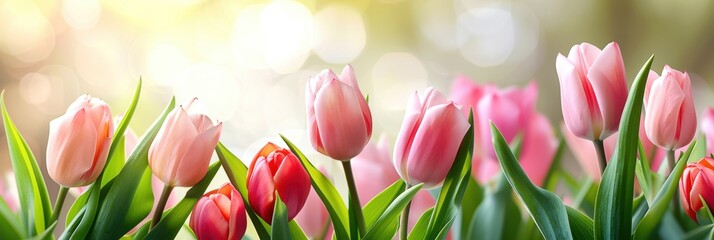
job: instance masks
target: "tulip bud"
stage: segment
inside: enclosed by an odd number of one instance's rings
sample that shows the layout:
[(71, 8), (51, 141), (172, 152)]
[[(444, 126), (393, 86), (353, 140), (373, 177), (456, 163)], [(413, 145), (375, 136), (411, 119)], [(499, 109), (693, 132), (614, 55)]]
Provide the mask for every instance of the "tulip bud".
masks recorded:
[(628, 94), (624, 65), (618, 44), (613, 41), (602, 50), (588, 43), (572, 46), (567, 58), (560, 53), (556, 60), (556, 68), (560, 83), (561, 103), (564, 121), (568, 129), (578, 137), (590, 140), (603, 140), (617, 131), (622, 113)]
[(644, 96), (645, 116), (644, 126), (648, 137), (655, 145), (668, 150), (673, 150), (684, 146), (691, 142), (696, 131), (697, 122), (689, 75), (665, 66), (661, 77), (651, 70)]
[(687, 214), (691, 218), (695, 221), (698, 221), (696, 216), (698, 211), (704, 206), (700, 198), (700, 195), (710, 207), (714, 201), (714, 159), (706, 157), (695, 163), (688, 164), (684, 170), (683, 174), (679, 183), (680, 195), (682, 204)]
[(371, 137), (372, 127), (372, 116), (366, 101), (359, 88), (352, 67), (348, 64), (338, 78), (331, 70), (324, 70), (310, 79), (306, 89), (306, 97), (309, 135), (311, 143), (317, 151), (334, 159), (342, 161), (347, 161), (360, 153)]
[(422, 95), (415, 93), (409, 100), (404, 120), (396, 142), (394, 153), (394, 165), (401, 178), (410, 185), (424, 183), (424, 188), (432, 188), (442, 184), (455, 159), (460, 144), (469, 128), (468, 121), (459, 108), (452, 102), (448, 102), (442, 93), (432, 88), (428, 88)]
[(186, 106), (179, 106), (170, 112), (150, 147), (148, 155), (148, 163), (153, 173), (167, 185), (187, 187), (195, 185), (204, 177), (207, 172), (210, 160), (221, 133), (222, 123), (213, 124), (210, 118), (200, 111), (203, 107), (199, 105), (198, 99), (194, 98)]
[(206, 239), (241, 239), (246, 231), (247, 223), (245, 207), (242, 198), (236, 189), (227, 182), (221, 188), (208, 192), (201, 197), (193, 208), (189, 225), (196, 235), (199, 240)]
[(103, 169), (106, 162), (111, 140), (114, 130), (112, 115), (108, 106), (103, 100), (92, 98), (88, 95), (82, 95), (70, 105), (65, 114), (50, 122), (50, 127), (47, 150), (47, 166), (50, 177), (59, 184), (66, 187), (74, 187), (85, 186), (95, 181)]
[(293, 219), (300, 211), (303, 207), (309, 194), (311, 187), (311, 181), (309, 176), (295, 155), (290, 150), (281, 148), (272, 143), (268, 143), (263, 148), (254, 158), (248, 170), (247, 181), (248, 197), (250, 205), (255, 212), (268, 223), (272, 223), (272, 218), (275, 201), (275, 193), (279, 194), (281, 200), (285, 203), (288, 213), (288, 220)]

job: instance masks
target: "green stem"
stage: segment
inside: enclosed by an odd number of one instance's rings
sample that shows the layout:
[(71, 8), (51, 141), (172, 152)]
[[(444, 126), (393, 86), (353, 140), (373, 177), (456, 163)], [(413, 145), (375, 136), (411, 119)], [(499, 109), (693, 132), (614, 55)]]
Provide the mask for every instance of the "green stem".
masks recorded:
[(56, 201), (52, 213), (50, 224), (53, 223), (58, 220), (59, 217), (64, 203), (64, 201), (68, 192), (69, 188), (62, 186), (60, 186), (60, 187)]
[(158, 223), (161, 219), (163, 212), (173, 187), (165, 184), (158, 203), (157, 207), (154, 212), (150, 229), (153, 229)]
[(593, 142), (597, 155), (599, 161), (599, 165), (601, 173), (602, 174), (603, 174), (605, 170), (607, 165), (606, 154), (605, 152), (603, 140), (595, 139)]
[(356, 219), (360, 237), (366, 235), (366, 229), (362, 210), (360, 202), (355, 183), (350, 161), (342, 161), (343, 169), (344, 169), (347, 182), (349, 189), (349, 203), (351, 211), (350, 212), (354, 213)]
[[(401, 217), (400, 226), (400, 240), (407, 240), (408, 234), (408, 225), (410, 209), (411, 204), (411, 200), (410, 200), (407, 205), (404, 209)], [(408, 189), (412, 187), (408, 184), (407, 183), (406, 189)]]
[[(673, 212), (676, 218), (679, 219), (680, 213), (680, 207), (681, 209), (679, 197), (680, 196), (679, 192), (679, 188), (675, 188), (675, 191), (673, 199)], [(673, 171), (676, 163), (675, 154), (675, 150), (667, 150), (666, 153), (667, 159), (670, 166), (670, 174), (672, 174), (671, 172)]]

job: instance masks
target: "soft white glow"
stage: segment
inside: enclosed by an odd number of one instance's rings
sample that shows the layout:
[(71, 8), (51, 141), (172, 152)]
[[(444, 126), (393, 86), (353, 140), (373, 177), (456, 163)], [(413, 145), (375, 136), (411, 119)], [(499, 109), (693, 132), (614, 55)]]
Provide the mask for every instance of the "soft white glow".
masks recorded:
[(299, 70), (308, 56), (311, 48), (311, 43), (313, 20), (310, 12), (305, 6), (298, 2), (294, 1), (275, 1), (266, 6), (261, 15), (261, 27), (266, 40), (265, 59), (269, 66), (275, 71), (279, 73), (289, 73)]
[(19, 90), (21, 95), (28, 103), (35, 104), (43, 103), (47, 101), (52, 91), (50, 83), (50, 79), (46, 76), (42, 74), (33, 72), (25, 75), (21, 80), (19, 86)]
[(466, 40), (460, 48), (460, 52), (465, 59), (478, 66), (483, 67), (488, 67), (498, 65), (504, 63), (512, 52), (514, 47), (515, 39), (514, 34), (515, 28), (513, 18), (510, 12), (499, 8), (474, 8), (460, 15), (458, 19), (458, 30), (464, 35), (468, 36)]
[(181, 50), (173, 45), (161, 44), (151, 49), (148, 54), (146, 63), (149, 74), (149, 79), (158, 84), (163, 85), (169, 85), (177, 74), (184, 69), (190, 64), (189, 60)]
[(207, 108), (209, 114), (214, 120), (225, 121), (229, 120), (237, 109), (236, 103), (239, 99), (239, 92), (247, 91), (240, 89), (238, 82), (232, 72), (228, 69), (221, 66), (209, 64), (194, 64), (178, 72), (170, 82), (179, 103), (186, 101), (197, 96)]
[(64, 0), (62, 3), (62, 15), (69, 26), (70, 26), (76, 29), (89, 29), (95, 26), (99, 20), (101, 15), (101, 8), (100, 3), (96, 0)]
[(402, 52), (384, 54), (376, 63), (372, 71), (372, 92), (374, 95), (369, 100), (376, 102), (371, 106), (381, 106), (388, 110), (401, 110), (405, 109), (407, 101), (412, 94), (416, 91), (421, 91), (426, 87), (428, 75), (421, 61), (411, 54)]
[(53, 49), (55, 42), (55, 32), (53, 27), (32, 2), (28, 1), (15, 1), (0, 4), (0, 36), (4, 36), (0, 39), (0, 50), (13, 56), (25, 63), (33, 63), (47, 58)]
[(358, 11), (354, 8), (342, 5), (331, 5), (321, 10), (315, 14), (314, 24), (315, 28), (313, 43), (313, 48), (315, 52), (320, 58), (329, 63), (342, 64), (351, 62), (361, 53), (365, 46), (366, 42), (366, 33), (363, 19)]

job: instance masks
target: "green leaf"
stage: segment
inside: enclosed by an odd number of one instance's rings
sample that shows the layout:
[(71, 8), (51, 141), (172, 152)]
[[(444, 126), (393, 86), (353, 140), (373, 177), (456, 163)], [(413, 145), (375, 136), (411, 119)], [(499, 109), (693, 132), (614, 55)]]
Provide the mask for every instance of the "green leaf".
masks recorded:
[(393, 237), (398, 229), (399, 219), (402, 212), (421, 188), (423, 184), (418, 184), (408, 189), (399, 195), (387, 208), (368, 230), (363, 239), (367, 240), (376, 239), (389, 239)]
[(568, 206), (566, 206), (567, 213), (571, 231), (574, 239), (592, 239), (594, 235), (594, 231), (593, 220), (583, 213), (579, 211)]
[(51, 240), (53, 239), (53, 235), (52, 234), (58, 223), (58, 221), (56, 221), (41, 233), (29, 239), (32, 240)]
[(137, 84), (132, 100), (119, 125), (116, 127), (108, 153), (109, 158), (108, 158), (103, 170), (98, 179), (101, 179), (101, 187), (118, 175), (119, 171), (124, 164), (124, 135), (133, 116), (136, 109), (141, 92), (142, 83), (142, 79), (140, 78)]
[(427, 232), (429, 222), (433, 212), (433, 207), (426, 210), (418, 220), (412, 229), (408, 237), (408, 240), (420, 240), (425, 239)]
[(279, 194), (275, 194), (275, 202), (273, 214), (273, 218), (271, 227), (271, 239), (280, 240), (286, 239), (288, 240), (292, 239), (292, 237), (288, 223), (287, 216), (287, 208), (280, 198)]
[(295, 220), (291, 220), (288, 225), (289, 225), (290, 234), (292, 239), (295, 240), (308, 240), (308, 238), (305, 234), (301, 228)]
[(675, 192), (677, 189), (680, 178), (687, 163), (686, 159), (689, 159), (693, 149), (696, 145), (696, 142), (692, 142), (688, 149), (676, 164), (675, 167), (659, 191), (653, 202), (653, 204), (635, 229), (633, 236), (636, 239), (649, 239), (652, 233), (660, 222), (665, 212), (669, 207)]
[(521, 222), (521, 216), (518, 207), (512, 197), (512, 192), (506, 178), (502, 174), (496, 189), (488, 190), (483, 201), (474, 214), (469, 229), (471, 229), (464, 239), (515, 239), (518, 232), (513, 229), (518, 229)]
[(31, 150), (11, 119), (7, 111), (3, 91), (0, 95), (0, 103), (9, 152), (13, 170), (15, 174), (20, 203), (19, 213), (22, 224), (25, 227), (23, 236), (33, 236), (44, 231), (51, 223), (49, 222), (52, 209), (46, 185), (35, 158)]
[(650, 169), (649, 162), (646, 156), (647, 155), (641, 142), (638, 142), (638, 149), (639, 157), (637, 160), (636, 171), (636, 176), (638, 180), (641, 189), (646, 199), (648, 204), (651, 204), (654, 197), (654, 190), (652, 184), (652, 173)]
[(367, 230), (368, 229), (372, 228), (376, 221), (389, 206), (406, 188), (406, 184), (400, 179), (381, 192), (368, 202), (363, 209), (364, 215), (364, 219)]
[[(175, 101), (173, 97), (170, 102), (162, 114), (160, 118), (156, 120), (132, 154), (119, 174), (113, 179), (113, 183), (109, 188), (108, 192), (102, 203), (96, 219), (95, 227), (91, 230), (90, 238), (97, 238), (114, 239), (119, 238), (140, 222), (143, 218), (136, 221), (127, 218), (127, 211), (135, 211), (143, 213), (145, 209), (136, 209), (133, 200), (136, 195), (143, 177), (148, 168), (148, 151), (152, 141), (153, 141), (168, 113), (174, 109)], [(135, 216), (140, 215), (148, 216), (150, 208), (143, 214), (131, 214)]]
[[(697, 161), (707, 156), (706, 142), (706, 138), (703, 134), (698, 137), (696, 141), (698, 143), (693, 149), (691, 154), (687, 160), (688, 163), (692, 163)], [(690, 145), (692, 144), (691, 142)]]
[(500, 165), (503, 172), (511, 186), (521, 201), (526, 207), (545, 239), (573, 239), (570, 229), (567, 212), (565, 207), (559, 197), (552, 193), (538, 187), (532, 183), (518, 162), (505, 139), (495, 125), (491, 124), (491, 131), (493, 138), (493, 142)]
[(254, 210), (250, 206), (247, 193), (247, 168), (239, 158), (232, 153), (220, 142), (217, 145), (215, 150), (223, 168), (232, 184), (237, 190), (240, 193), (243, 200), (246, 211), (260, 239), (269, 239), (270, 237), (269, 230), (270, 232), (270, 226), (256, 214)]
[(602, 177), (597, 197), (594, 216), (596, 239), (627, 239), (631, 237), (632, 206), (635, 168), (639, 137), (639, 127), (645, 87), (648, 75), (654, 56), (653, 54), (648, 60), (638, 74), (631, 88), (621, 119), (619, 129), (619, 136), (616, 148)]
[(115, 151), (111, 156), (110, 154), (108, 160), (104, 169), (103, 176), (101, 179), (101, 186), (103, 187), (115, 177), (116, 177), (123, 167), (126, 160), (125, 151), (123, 151), (125, 148), (125, 136), (119, 136), (120, 138), (116, 143), (118, 149), (123, 149), (120, 151)]
[(91, 228), (94, 221), (94, 217), (96, 214), (100, 196), (101, 192), (100, 188), (93, 185), (89, 190), (90, 194), (87, 205), (85, 205), (86, 211), (82, 216), (80, 221), (72, 231), (70, 239), (85, 239), (87, 234)]
[(339, 193), (332, 183), (316, 168), (312, 164), (296, 146), (285, 137), (281, 135), (281, 137), (291, 150), (298, 158), (305, 169), (310, 176), (313, 188), (323, 202), (328, 212), (333, 223), (335, 237), (338, 239), (350, 239), (348, 220), (349, 220), (347, 208)]
[(469, 226), (471, 226), (472, 219), (478, 207), (482, 202), (484, 198), (484, 189), (471, 177), (467, 186), (463, 201), (462, 200), (461, 210), (459, 214), (460, 218), (458, 219), (456, 224), (458, 228), (457, 234), (458, 233), (457, 239), (463, 238), (467, 236), (469, 230)]
[(442, 229), (449, 229), (451, 225), (456, 217), (469, 181), (471, 177), (471, 165), (473, 150), (474, 131), (473, 120), (473, 113), (471, 110), (468, 119), (470, 126), (461, 143), (454, 161), (444, 181), (431, 217), (429, 222), (426, 239), (438, 239), (442, 233)]
[(697, 213), (697, 217), (699, 224), (699, 225), (710, 224), (714, 223), (714, 216), (711, 211), (711, 208), (709, 208), (708, 204), (704, 198), (700, 195), (699, 197), (701, 202), (703, 206), (702, 207)]
[(8, 206), (4, 199), (0, 196), (0, 239), (24, 239), (23, 230), (20, 222), (18, 217)]
[(683, 239), (686, 240), (695, 240), (708, 239), (712, 239), (712, 237), (714, 233), (714, 224), (710, 224), (706, 225), (700, 226), (686, 234)]
[[(153, 229), (152, 228), (143, 239), (174, 239), (181, 229), (189, 216), (195, 205), (205, 192), (221, 165), (217, 162), (210, 165), (206, 174), (199, 183), (190, 188), (181, 201), (175, 206), (164, 213), (161, 219)], [(150, 225), (152, 223), (148, 222), (146, 224)]]

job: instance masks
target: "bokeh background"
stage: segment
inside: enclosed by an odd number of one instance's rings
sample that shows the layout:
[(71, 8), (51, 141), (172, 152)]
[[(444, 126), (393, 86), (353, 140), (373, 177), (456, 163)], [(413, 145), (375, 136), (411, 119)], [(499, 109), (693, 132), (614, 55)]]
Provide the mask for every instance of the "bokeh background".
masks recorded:
[[(213, 117), (225, 123), (222, 141), (246, 160), (250, 160), (255, 150), (280, 133), (286, 134), (307, 151), (313, 151), (306, 139), (304, 93), (307, 80), (322, 69), (330, 68), (339, 73), (345, 64), (353, 64), (363, 92), (369, 95), (375, 123), (374, 139), (384, 132), (392, 141), (399, 129), (408, 96), (430, 85), (448, 93), (454, 77), (463, 74), (481, 83), (524, 86), (528, 81), (537, 81), (540, 89), (538, 107), (557, 127), (561, 121), (558, 84), (554, 61), (559, 52), (566, 54), (574, 43), (589, 42), (601, 47), (614, 40), (620, 44), (630, 80), (650, 54), (657, 54), (654, 69), (660, 71), (665, 63), (691, 74), (699, 110), (714, 103), (711, 84), (714, 78), (714, 2), (707, 0), (522, 0), (518, 1), (466, 0), (366, 0), (340, 1), (308, 0), (242, 1), (178, 0), (70, 0), (50, 1), (0, 0), (0, 88), (4, 89), (9, 111), (32, 148), (43, 170), (49, 121), (61, 115), (73, 100), (85, 93), (107, 100), (116, 115), (123, 113), (140, 76), (145, 81), (140, 104), (131, 126), (140, 136), (174, 94), (181, 103), (195, 96), (202, 100)], [(11, 168), (4, 135), (0, 132), (0, 170), (8, 172)], [(57, 186), (48, 180), (51, 196), (56, 194)], [(579, 171), (575, 163), (566, 163), (575, 171)]]

